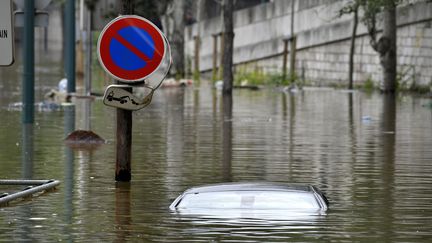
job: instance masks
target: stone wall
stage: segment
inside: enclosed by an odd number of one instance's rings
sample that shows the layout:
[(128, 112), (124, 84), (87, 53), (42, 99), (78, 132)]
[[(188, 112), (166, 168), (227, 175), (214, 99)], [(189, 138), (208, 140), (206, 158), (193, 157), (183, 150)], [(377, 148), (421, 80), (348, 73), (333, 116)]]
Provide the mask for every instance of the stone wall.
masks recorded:
[[(352, 16), (346, 15), (338, 18), (338, 12), (347, 1), (343, 0), (303, 0), (295, 2), (294, 15), (294, 32), (297, 37), (297, 48), (296, 71), (306, 79), (320, 85), (341, 84), (347, 81), (349, 47), (352, 28)], [(291, 35), (291, 0), (275, 0), (270, 2), (235, 12), (234, 19), (235, 33), (234, 48), (234, 65), (257, 67), (268, 72), (282, 72), (283, 39)], [(432, 3), (419, 0), (398, 9), (398, 71), (403, 81), (414, 81), (418, 84), (427, 85), (432, 81)], [(187, 58), (193, 61), (195, 51), (194, 37), (200, 36), (200, 72), (211, 72), (213, 56), (213, 35), (221, 33), (221, 19), (218, 17), (202, 21), (189, 27), (185, 31), (186, 42), (185, 47)], [(370, 46), (365, 27), (361, 23), (357, 31), (354, 82), (363, 82), (368, 79), (377, 81), (381, 80), (382, 74), (377, 53)]]

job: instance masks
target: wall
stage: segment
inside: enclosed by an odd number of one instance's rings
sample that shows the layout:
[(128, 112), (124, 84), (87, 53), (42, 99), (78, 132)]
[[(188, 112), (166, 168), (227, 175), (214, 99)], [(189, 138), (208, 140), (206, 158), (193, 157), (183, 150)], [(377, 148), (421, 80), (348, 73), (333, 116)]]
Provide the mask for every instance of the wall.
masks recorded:
[[(294, 23), (294, 32), (297, 36), (297, 56), (296, 63), (297, 73), (303, 74), (304, 78), (318, 85), (343, 84), (347, 79), (349, 45), (352, 28), (352, 16), (346, 15), (338, 18), (338, 12), (347, 1), (343, 0), (303, 0), (295, 2)], [(291, 35), (291, 0), (275, 0), (270, 2), (235, 12), (234, 19), (235, 33), (234, 48), (234, 65), (245, 64), (249, 66), (256, 66), (268, 72), (281, 72), (282, 66), (283, 39)], [(417, 84), (428, 85), (432, 80), (432, 2), (414, 1), (411, 5), (400, 7), (398, 11), (398, 71), (403, 74), (403, 79), (414, 80)], [(185, 29), (185, 47), (187, 58), (193, 60), (195, 51), (194, 37), (199, 35), (201, 39), (200, 52), (200, 71), (204, 72), (211, 71), (213, 56), (213, 35), (221, 32), (221, 19), (218, 17), (202, 21)], [(378, 56), (369, 45), (369, 40), (364, 26), (360, 24), (357, 32), (354, 82), (362, 82), (369, 78), (377, 81), (381, 80), (381, 69)]]

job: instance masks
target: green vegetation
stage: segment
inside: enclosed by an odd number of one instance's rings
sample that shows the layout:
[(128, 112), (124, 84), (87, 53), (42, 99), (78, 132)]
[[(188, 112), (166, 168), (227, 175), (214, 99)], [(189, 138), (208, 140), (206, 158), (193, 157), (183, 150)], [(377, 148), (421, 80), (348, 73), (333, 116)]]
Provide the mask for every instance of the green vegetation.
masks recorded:
[(266, 73), (262, 70), (256, 69), (252, 71), (247, 71), (244, 69), (237, 71), (234, 76), (234, 85), (288, 85), (293, 82), (288, 79), (283, 81), (283, 77), (282, 73), (276, 73), (278, 72), (270, 73)]
[(362, 89), (367, 92), (372, 92), (375, 88), (374, 81), (370, 76), (364, 83)]
[(257, 85), (266, 84), (268, 83), (267, 76), (264, 72), (257, 70), (255, 70), (251, 72), (242, 71), (236, 72), (234, 76), (234, 85), (240, 85), (244, 84), (251, 85)]
[(400, 68), (401, 71), (397, 73), (396, 85), (397, 91), (404, 92), (412, 92), (422, 94), (429, 93), (430, 91), (430, 84), (428, 85), (422, 85), (417, 83), (416, 80), (416, 73), (415, 66), (413, 65), (408, 65)]
[(416, 86), (415, 73), (415, 66), (411, 65), (400, 68), (400, 70), (397, 74), (396, 83), (396, 89), (399, 91), (404, 91), (409, 90), (415, 86)]
[[(397, 91), (400, 92), (411, 92), (421, 94), (426, 94), (430, 92), (431, 92), (432, 82), (432, 80), (430, 84), (426, 85), (422, 85), (415, 82), (415, 75), (407, 75), (407, 74), (411, 68), (409, 68), (404, 72), (398, 73), (397, 86)], [(365, 91), (366, 92), (371, 92), (378, 89), (376, 88), (379, 88), (374, 84), (379, 83), (370, 77), (366, 80), (365, 80), (363, 84), (361, 85), (356, 86), (357, 89), (361, 89)]]
[(197, 82), (198, 84), (200, 81), (200, 72), (196, 70), (193, 72), (193, 80)]
[(420, 94), (426, 94), (431, 92), (431, 89), (429, 85), (424, 85), (414, 84), (412, 85), (411, 85), (408, 91), (411, 92), (412, 92)]

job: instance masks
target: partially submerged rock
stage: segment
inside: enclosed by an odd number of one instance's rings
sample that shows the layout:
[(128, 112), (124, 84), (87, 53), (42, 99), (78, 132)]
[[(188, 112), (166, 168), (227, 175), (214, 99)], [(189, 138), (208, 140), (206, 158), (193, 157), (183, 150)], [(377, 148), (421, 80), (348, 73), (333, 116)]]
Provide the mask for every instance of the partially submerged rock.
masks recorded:
[(76, 130), (68, 135), (64, 140), (66, 144), (72, 147), (96, 147), (100, 145), (105, 143), (105, 140), (98, 135), (92, 131), (82, 130)]

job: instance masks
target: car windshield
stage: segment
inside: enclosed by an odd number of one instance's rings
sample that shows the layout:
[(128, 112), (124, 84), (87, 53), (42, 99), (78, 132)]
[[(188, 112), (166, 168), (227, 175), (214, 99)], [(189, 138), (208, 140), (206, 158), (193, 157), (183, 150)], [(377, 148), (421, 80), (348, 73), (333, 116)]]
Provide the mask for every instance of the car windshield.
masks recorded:
[(237, 209), (241, 208), (254, 209), (319, 209), (320, 207), (314, 195), (310, 192), (292, 191), (224, 191), (222, 192), (206, 192), (186, 194), (177, 206), (178, 209), (202, 208), (217, 209)]

